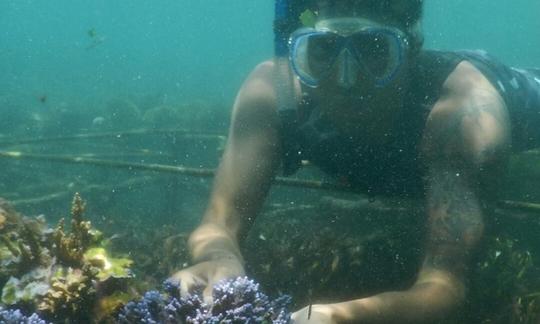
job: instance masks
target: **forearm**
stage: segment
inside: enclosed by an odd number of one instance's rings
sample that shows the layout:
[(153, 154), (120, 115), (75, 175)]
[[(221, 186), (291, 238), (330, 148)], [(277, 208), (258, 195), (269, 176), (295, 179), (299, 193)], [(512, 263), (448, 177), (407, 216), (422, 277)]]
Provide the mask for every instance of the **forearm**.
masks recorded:
[(258, 212), (258, 208), (244, 208), (245, 205), (252, 206), (257, 206), (262, 205), (260, 201), (246, 194), (242, 194), (238, 193), (234, 194), (237, 190), (227, 190), (227, 187), (222, 184), (226, 181), (218, 179), (208, 207), (205, 213), (200, 226), (191, 234), (189, 241), (190, 250), (194, 261), (201, 261), (218, 257), (229, 256), (235, 256), (240, 260), (242, 259), (239, 246), (242, 239), (245, 234), (249, 229)]
[[(189, 246), (192, 256), (194, 262), (198, 262), (216, 258), (231, 257), (235, 257), (242, 262), (242, 258), (239, 246), (247, 234), (257, 215), (264, 199), (264, 193), (257, 193), (256, 189), (246, 193), (246, 189), (240, 190), (236, 188), (240, 187), (245, 187), (232, 180), (223, 180), (218, 177), (209, 206), (202, 220), (201, 224), (191, 235), (189, 241)], [(260, 184), (261, 187), (268, 187), (268, 184)], [(252, 185), (244, 185), (248, 188)], [(225, 186), (226, 182), (229, 186)]]
[(463, 285), (449, 274), (440, 272), (434, 272), (427, 275), (419, 280), (413, 287), (405, 291), (383, 293), (372, 297), (334, 304), (337, 323), (416, 323), (433, 322), (440, 318), (450, 316), (464, 300), (464, 290)]
[(206, 222), (202, 224), (190, 235), (189, 242), (189, 247), (192, 257), (192, 262), (200, 262), (220, 258), (235, 258), (243, 262), (237, 239), (231, 234), (231, 232), (219, 224)]

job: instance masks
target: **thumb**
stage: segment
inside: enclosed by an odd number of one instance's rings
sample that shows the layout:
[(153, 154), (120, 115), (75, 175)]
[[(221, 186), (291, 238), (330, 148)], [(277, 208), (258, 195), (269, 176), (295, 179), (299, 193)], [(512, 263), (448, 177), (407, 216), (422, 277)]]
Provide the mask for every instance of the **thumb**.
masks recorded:
[(210, 282), (205, 288), (203, 291), (203, 300), (206, 304), (211, 305), (213, 304), (213, 291), (214, 283), (212, 282)]
[(188, 295), (192, 292), (194, 288), (199, 287), (205, 286), (205, 282), (199, 277), (188, 272), (181, 271), (170, 277), (171, 280), (180, 284), (180, 295), (184, 297)]

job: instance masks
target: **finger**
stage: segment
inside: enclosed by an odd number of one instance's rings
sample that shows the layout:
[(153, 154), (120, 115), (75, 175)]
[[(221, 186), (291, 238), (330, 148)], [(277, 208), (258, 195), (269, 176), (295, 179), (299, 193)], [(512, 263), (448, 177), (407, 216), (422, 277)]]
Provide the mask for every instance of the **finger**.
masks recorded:
[(189, 294), (190, 290), (194, 285), (194, 280), (193, 282), (192, 276), (188, 275), (181, 271), (177, 273), (170, 277), (171, 280), (179, 284), (180, 291), (180, 295), (183, 297), (187, 296)]
[(203, 299), (206, 304), (211, 305), (213, 304), (213, 284), (210, 284), (206, 286), (206, 287), (203, 291)]
[(190, 283), (189, 285), (188, 280), (181, 280), (180, 283), (180, 295), (183, 297), (187, 297), (185, 296), (189, 295), (189, 291)]
[(186, 290), (187, 294), (199, 293), (201, 290), (210, 287), (211, 290), (212, 286), (209, 284), (207, 279), (198, 275), (192, 275), (188, 278)]

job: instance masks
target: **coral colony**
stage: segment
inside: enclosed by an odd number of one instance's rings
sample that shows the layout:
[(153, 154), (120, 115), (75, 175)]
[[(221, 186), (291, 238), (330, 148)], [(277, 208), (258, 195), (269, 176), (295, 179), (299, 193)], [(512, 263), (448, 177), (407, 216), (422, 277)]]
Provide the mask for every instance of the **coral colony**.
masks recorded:
[(47, 322), (43, 320), (35, 313), (30, 316), (26, 316), (19, 310), (5, 310), (0, 307), (0, 323), (5, 324), (47, 324)]
[(92, 228), (91, 223), (82, 218), (86, 204), (77, 193), (72, 203), (70, 231), (66, 230), (63, 219), (53, 230), (49, 228), (43, 218), (28, 218), (19, 214), (5, 201), (0, 199), (0, 324), (26, 324), (107, 322), (130, 323), (201, 323), (269, 323), (284, 324), (290, 322), (290, 313), (286, 312), (291, 299), (284, 296), (272, 301), (259, 290), (259, 285), (244, 277), (221, 282), (214, 287), (212, 305), (204, 303), (201, 290), (187, 296), (180, 296), (179, 286), (169, 281), (164, 282), (163, 292), (147, 291), (139, 301), (131, 301), (136, 293), (130, 267), (133, 262), (128, 258), (112, 257), (102, 233)]
[(285, 324), (290, 322), (290, 313), (286, 310), (291, 301), (289, 296), (282, 296), (272, 301), (263, 293), (259, 291), (259, 285), (245, 277), (219, 282), (213, 289), (213, 305), (205, 304), (200, 291), (184, 297), (180, 296), (178, 285), (166, 280), (164, 284), (164, 294), (157, 291), (150, 291), (144, 294), (143, 298), (138, 301), (129, 302), (121, 311), (118, 317), (118, 323), (122, 324), (133, 323), (162, 323), (166, 324), (179, 323), (263, 323)]
[[(82, 216), (86, 205), (79, 195), (75, 194), (72, 204), (70, 232), (65, 229), (63, 220), (53, 229), (48, 228), (44, 218), (30, 218), (20, 215), (6, 202), (0, 199), (0, 213), (2, 221), (0, 227), (0, 305), (6, 308), (1, 310), (0, 323), (40, 323), (33, 315), (27, 318), (18, 310), (31, 310), (27, 313), (36, 312), (47, 321), (61, 322), (65, 320), (72, 322), (89, 322), (92, 318), (103, 319), (110, 315), (109, 309), (113, 310), (115, 305), (124, 305), (125, 301), (105, 293), (109, 287), (120, 287), (127, 284), (132, 277), (129, 267), (133, 261), (125, 258), (114, 258), (108, 253), (101, 233), (93, 229), (89, 221), (85, 221)], [(98, 307), (106, 302), (116, 304), (108, 308)], [(127, 295), (126, 301), (130, 299)]]

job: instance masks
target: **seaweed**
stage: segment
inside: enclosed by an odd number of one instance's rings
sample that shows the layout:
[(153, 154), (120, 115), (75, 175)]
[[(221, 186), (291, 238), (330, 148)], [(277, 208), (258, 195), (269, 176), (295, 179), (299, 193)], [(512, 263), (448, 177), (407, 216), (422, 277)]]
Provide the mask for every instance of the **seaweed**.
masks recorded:
[(474, 314), (478, 323), (536, 323), (540, 318), (540, 283), (539, 278), (540, 270), (533, 256), (533, 252), (515, 238), (502, 234), (487, 237), (483, 256), (478, 262), (473, 272), (471, 294), (469, 306), (469, 313)]

